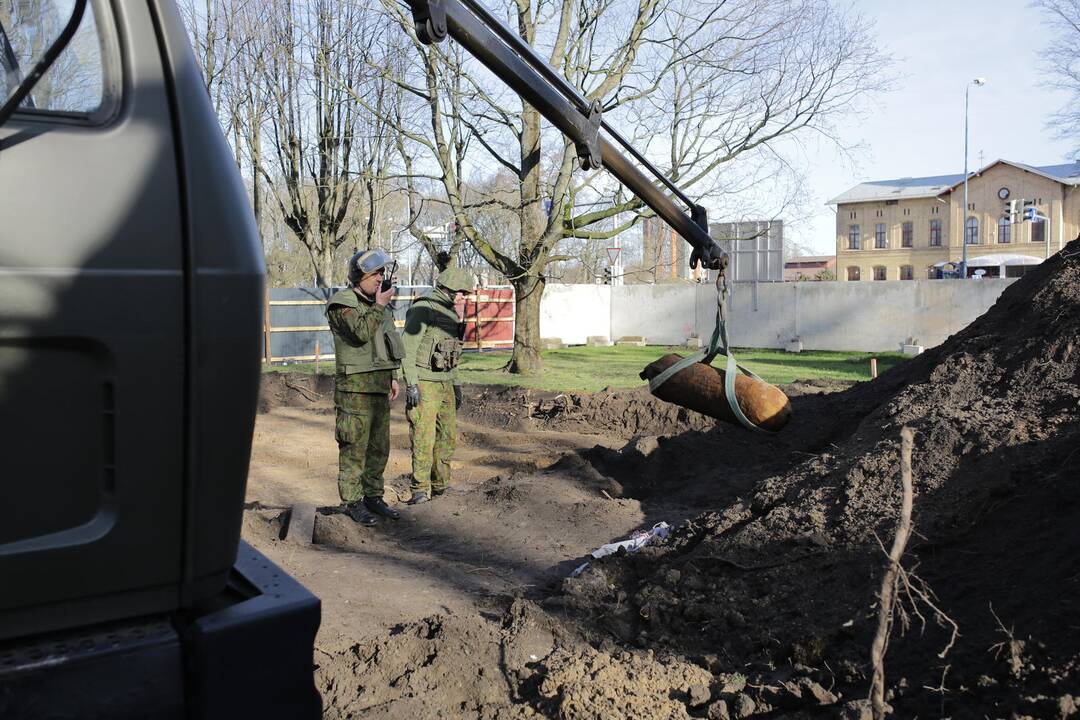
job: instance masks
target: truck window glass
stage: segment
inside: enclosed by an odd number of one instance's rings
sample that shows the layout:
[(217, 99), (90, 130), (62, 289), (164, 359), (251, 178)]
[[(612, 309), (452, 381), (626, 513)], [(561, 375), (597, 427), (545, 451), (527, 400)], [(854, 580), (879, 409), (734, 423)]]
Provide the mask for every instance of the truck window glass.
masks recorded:
[[(21, 104), (19, 110), (82, 114), (91, 114), (100, 109), (104, 101), (105, 74), (102, 49), (103, 45), (92, 1), (88, 6), (78, 29), (69, 44)], [(24, 76), (61, 32), (71, 15), (72, 4), (63, 0), (18, 0), (0, 2), (0, 101), (10, 96), (16, 89)]]

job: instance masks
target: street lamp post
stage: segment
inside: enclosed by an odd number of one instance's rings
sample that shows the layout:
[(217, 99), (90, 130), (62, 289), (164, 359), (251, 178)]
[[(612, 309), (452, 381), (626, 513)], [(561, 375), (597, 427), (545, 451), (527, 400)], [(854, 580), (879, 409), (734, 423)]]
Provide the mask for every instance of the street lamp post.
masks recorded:
[(964, 138), (964, 205), (961, 220), (962, 255), (960, 273), (961, 279), (967, 279), (967, 257), (968, 253), (967, 242), (967, 225), (969, 204), (968, 195), (968, 122), (969, 92), (972, 85), (977, 86), (985, 85), (986, 78), (974, 78), (965, 88)]

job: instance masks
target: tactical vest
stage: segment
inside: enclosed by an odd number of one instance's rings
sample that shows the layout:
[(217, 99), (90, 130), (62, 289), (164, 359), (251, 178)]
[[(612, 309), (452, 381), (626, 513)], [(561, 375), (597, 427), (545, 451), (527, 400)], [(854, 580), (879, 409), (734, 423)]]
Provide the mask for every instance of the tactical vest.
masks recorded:
[[(358, 345), (353, 345), (344, 338), (335, 333), (335, 345), (336, 369), (339, 374), (350, 374), (397, 369), (404, 356), (404, 345), (398, 332), (395, 327), (392, 313), (379, 308), (383, 315), (382, 324), (371, 341)], [(374, 302), (363, 300), (352, 288), (346, 288), (333, 295), (327, 305), (328, 312), (335, 304), (355, 308), (362, 313), (372, 311)]]
[(455, 368), (458, 364), (463, 347), (459, 334), (460, 323), (455, 309), (440, 301), (440, 294), (436, 291), (416, 301), (412, 307), (426, 308), (430, 311), (429, 322), (425, 324), (425, 329), (417, 350), (416, 366), (435, 372), (447, 372)]

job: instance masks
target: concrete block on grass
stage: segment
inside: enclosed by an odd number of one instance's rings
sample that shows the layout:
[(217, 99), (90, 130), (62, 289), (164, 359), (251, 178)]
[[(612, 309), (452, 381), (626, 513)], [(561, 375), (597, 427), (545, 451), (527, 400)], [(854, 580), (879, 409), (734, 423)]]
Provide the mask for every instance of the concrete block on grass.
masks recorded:
[(540, 342), (542, 350), (562, 349), (566, 347), (560, 338), (541, 338)]
[(646, 346), (646, 338), (643, 336), (624, 336), (615, 343), (618, 346), (635, 346), (642, 347)]
[(925, 348), (921, 345), (903, 344), (901, 346), (901, 353), (906, 356), (915, 356), (924, 352)]
[(612, 343), (607, 336), (588, 336), (586, 339), (586, 346), (593, 347), (604, 347), (611, 346)]

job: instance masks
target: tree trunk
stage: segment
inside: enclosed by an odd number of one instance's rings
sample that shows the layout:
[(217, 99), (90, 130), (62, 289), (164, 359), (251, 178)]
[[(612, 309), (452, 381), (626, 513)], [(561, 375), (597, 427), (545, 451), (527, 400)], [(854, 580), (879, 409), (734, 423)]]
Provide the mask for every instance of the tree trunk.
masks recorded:
[(515, 291), (514, 349), (507, 370), (512, 373), (530, 374), (540, 371), (543, 365), (540, 350), (540, 304), (545, 285), (545, 279), (534, 275), (528, 275), (520, 279), (511, 281)]
[(321, 248), (318, 253), (318, 257), (315, 264), (316, 270), (316, 286), (322, 288), (329, 288), (333, 287), (334, 268), (332, 248)]

